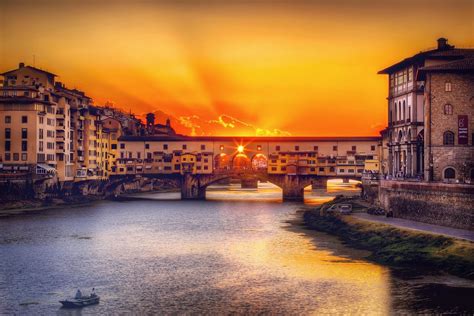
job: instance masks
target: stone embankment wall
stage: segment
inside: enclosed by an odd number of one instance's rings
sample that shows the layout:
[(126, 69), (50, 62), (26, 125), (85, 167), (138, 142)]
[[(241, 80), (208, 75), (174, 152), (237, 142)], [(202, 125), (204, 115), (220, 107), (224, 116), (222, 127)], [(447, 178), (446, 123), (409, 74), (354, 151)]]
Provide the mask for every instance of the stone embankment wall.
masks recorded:
[(474, 230), (473, 224), (474, 220), (474, 185), (462, 184), (429, 183), (401, 181), (380, 180), (378, 186), (368, 184), (364, 184), (364, 193), (368, 200), (373, 200), (386, 210), (392, 210), (395, 217), (409, 219), (433, 224), (465, 229)]
[(97, 199), (105, 198), (126, 193), (146, 192), (155, 191), (170, 190), (179, 188), (179, 182), (174, 179), (159, 179), (137, 178), (122, 180), (89, 180), (77, 182), (59, 182), (56, 177), (37, 180), (32, 180), (0, 182), (0, 203), (19, 201), (35, 200), (46, 201), (56, 199), (62, 199), (66, 200), (81, 197), (87, 197)]

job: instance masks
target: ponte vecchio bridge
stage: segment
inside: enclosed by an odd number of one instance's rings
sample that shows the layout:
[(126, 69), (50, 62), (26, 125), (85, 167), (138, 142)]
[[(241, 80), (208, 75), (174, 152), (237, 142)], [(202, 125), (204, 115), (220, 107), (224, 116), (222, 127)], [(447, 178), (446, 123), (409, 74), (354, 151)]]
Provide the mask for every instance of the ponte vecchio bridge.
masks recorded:
[(244, 186), (256, 186), (258, 181), (269, 181), (282, 189), (284, 200), (303, 200), (304, 188), (309, 185), (318, 186), (325, 186), (328, 179), (359, 180), (368, 164), (378, 167), (379, 137), (211, 137), (165, 136), (123, 136), (119, 138), (116, 163), (112, 168), (112, 178), (118, 179), (140, 177), (176, 179), (180, 183), (182, 199), (205, 199), (206, 187), (221, 180), (232, 178), (239, 178)]

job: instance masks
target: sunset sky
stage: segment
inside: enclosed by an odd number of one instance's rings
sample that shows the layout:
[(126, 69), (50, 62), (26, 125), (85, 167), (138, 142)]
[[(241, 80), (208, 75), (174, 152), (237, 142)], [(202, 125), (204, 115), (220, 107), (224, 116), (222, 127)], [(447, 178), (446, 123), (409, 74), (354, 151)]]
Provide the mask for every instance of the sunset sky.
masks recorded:
[(84, 90), (98, 104), (109, 102), (138, 114), (154, 111), (161, 111), (172, 117), (180, 132), (219, 135), (311, 135), (320, 136), (361, 135), (377, 135), (386, 123), (387, 77), (376, 74), (378, 70), (419, 51), (435, 47), (437, 37), (447, 37), (450, 43), (460, 47), (474, 47), (474, 9), (472, 0), (393, 1), (343, 1), (190, 1), (44, 1), (0, 0), (0, 71), (14, 69), (20, 61), (32, 65), (35, 55), (35, 66), (56, 73), (67, 86)]

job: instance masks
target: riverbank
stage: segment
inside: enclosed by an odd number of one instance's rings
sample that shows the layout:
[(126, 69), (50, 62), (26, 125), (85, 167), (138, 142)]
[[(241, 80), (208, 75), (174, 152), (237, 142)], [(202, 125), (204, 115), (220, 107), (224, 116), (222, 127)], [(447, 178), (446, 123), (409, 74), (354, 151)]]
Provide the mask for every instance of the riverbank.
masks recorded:
[(304, 208), (303, 213), (303, 223), (308, 228), (320, 231), (337, 236), (350, 246), (361, 249), (369, 250), (371, 252), (368, 259), (384, 265), (399, 267), (414, 267), (428, 271), (439, 272), (444, 272), (472, 280), (474, 280), (474, 243), (443, 236), (397, 228), (386, 224), (369, 222), (351, 216), (329, 215), (324, 212), (328, 205), (348, 201), (344, 198), (338, 198), (315, 208)]
[[(33, 199), (13, 201), (2, 202), (0, 206), (0, 217), (4, 217), (29, 213), (39, 212), (45, 210), (63, 207), (66, 205), (69, 207), (76, 207), (89, 204), (97, 201), (114, 199), (122, 201), (131, 201), (135, 199), (129, 196), (129, 193), (125, 193), (115, 196), (117, 197), (107, 196), (90, 195), (80, 196), (67, 196), (60, 198), (51, 198), (42, 200), (38, 199)], [(170, 188), (144, 192), (136, 192), (137, 193), (160, 193), (179, 192), (179, 190)]]

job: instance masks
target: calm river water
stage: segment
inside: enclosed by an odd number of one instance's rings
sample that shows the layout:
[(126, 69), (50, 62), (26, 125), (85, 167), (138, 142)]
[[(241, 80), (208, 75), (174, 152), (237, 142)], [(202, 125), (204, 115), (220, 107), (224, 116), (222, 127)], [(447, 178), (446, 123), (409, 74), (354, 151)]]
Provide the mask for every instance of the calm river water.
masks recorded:
[[(196, 314), (260, 313), (283, 314), (338, 314), (381, 315), (397, 313), (473, 312), (473, 283), (450, 276), (424, 276), (415, 271), (394, 271), (363, 259), (367, 254), (344, 246), (335, 238), (322, 234), (305, 231), (286, 222), (296, 217), (295, 213), (301, 204), (281, 203), (279, 189), (263, 184), (258, 190), (240, 190), (235, 186), (210, 188), (207, 201), (190, 202), (175, 200), (180, 196), (176, 193), (139, 195), (144, 199), (124, 202), (104, 201), (80, 207), (67, 207), (0, 219), (0, 314), (121, 314), (125, 313)], [(88, 293), (93, 286), (101, 297), (101, 304), (71, 311), (60, 308), (59, 299), (73, 295), (78, 287)], [(319, 192), (307, 192), (306, 203), (320, 203), (328, 199)]]

